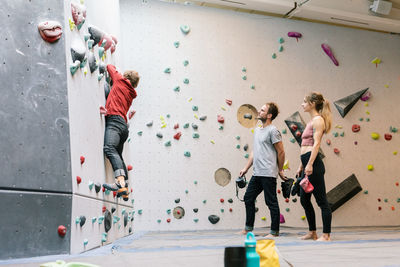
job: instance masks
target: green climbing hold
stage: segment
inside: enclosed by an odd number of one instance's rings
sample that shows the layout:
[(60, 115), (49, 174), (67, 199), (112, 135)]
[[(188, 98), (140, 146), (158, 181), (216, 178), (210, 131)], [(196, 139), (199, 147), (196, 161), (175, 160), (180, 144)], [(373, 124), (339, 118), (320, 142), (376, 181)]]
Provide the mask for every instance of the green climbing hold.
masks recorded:
[(164, 72), (165, 73), (169, 73), (167, 74), (171, 73), (171, 69), (169, 67), (165, 69)]
[(185, 157), (191, 157), (191, 153), (189, 151), (185, 151), (184, 154)]
[(143, 132), (141, 131), (140, 131), (136, 133), (140, 136), (142, 136)]
[(75, 222), (77, 224), (81, 223), (80, 222), (80, 217), (76, 217)]
[(290, 138), (290, 142), (293, 143), (297, 142), (296, 141), (294, 138)]
[(100, 73), (102, 74), (98, 74), (98, 81), (101, 81), (102, 77), (103, 79), (104, 74)]
[(195, 138), (199, 138), (199, 134), (197, 133), (193, 133), (192, 137)]
[(174, 44), (175, 47), (178, 48), (180, 44), (180, 42), (179, 41), (175, 41)]
[(161, 220), (159, 219), (158, 218), (157, 223), (161, 223)]
[(169, 118), (170, 118), (170, 114), (167, 114), (166, 117)]
[(220, 210), (223, 214), (224, 210), (224, 209), (220, 209)]
[(74, 75), (79, 68), (80, 64), (80, 61), (78, 60), (76, 61), (72, 64), (70, 66), (70, 71), (72, 76)]
[(281, 52), (283, 51), (283, 46), (280, 46), (278, 51)]
[(184, 60), (183, 63), (184, 66), (186, 67), (189, 63), (189, 61), (188, 60)]
[(397, 198), (397, 203), (400, 203), (400, 198)]
[(384, 202), (386, 202), (387, 204), (388, 200), (387, 197), (386, 199), (385, 197)]
[(171, 209), (169, 209), (165, 212), (167, 212), (167, 214), (171, 214)]
[(80, 68), (84, 68), (87, 62), (87, 58), (85, 57), (80, 65)]
[(389, 127), (390, 132), (394, 133), (398, 132), (398, 129), (394, 127), (390, 126), (390, 129)]
[(236, 146), (237, 149), (240, 149), (240, 145), (238, 143)]
[(167, 147), (171, 146), (171, 141), (168, 141), (163, 144)]
[(282, 36), (279, 40), (280, 45), (281, 44), (284, 43), (284, 38)]
[(250, 89), (251, 87), (251, 89), (255, 89), (255, 85), (251, 85)]
[(240, 136), (238, 136), (234, 137), (238, 140), (240, 140)]
[(273, 59), (276, 59), (277, 56), (276, 53), (273, 53), (272, 56)]
[(249, 158), (249, 154), (245, 154), (244, 156), (245, 158)]
[(185, 123), (183, 126), (183, 128), (186, 128), (184, 129), (189, 128), (189, 123)]
[(123, 216), (126, 211), (125, 209), (124, 209), (123, 210), (122, 208), (121, 213)]
[(139, 211), (138, 209), (138, 213), (140, 216), (143, 212), (143, 210), (141, 208)]
[(89, 40), (90, 36), (90, 34), (84, 34), (84, 40), (85, 42)]
[(203, 117), (202, 115), (199, 119), (202, 121), (206, 120), (207, 118), (207, 117), (205, 114)]
[(98, 47), (98, 52), (100, 60), (103, 56), (104, 54), (104, 47)]
[(111, 191), (107, 189), (105, 191), (105, 195), (109, 195)]
[(92, 190), (94, 186), (94, 182), (93, 181), (89, 181), (88, 186), (90, 190)]
[(242, 72), (246, 72), (247, 70), (244, 66), (242, 69)]
[(176, 92), (179, 92), (180, 90), (180, 86), (176, 86), (173, 90)]
[(194, 111), (198, 111), (198, 106), (194, 106), (196, 105), (192, 106), (192, 110)]
[(187, 190), (185, 190), (185, 193), (188, 194), (190, 192)]
[(359, 118), (359, 121), (363, 121), (363, 118)]
[(103, 220), (104, 220), (104, 216), (99, 216), (98, 219), (98, 223), (101, 224), (102, 224)]
[(340, 136), (343, 137), (344, 137), (344, 132), (340, 133)]
[(290, 211), (290, 208), (287, 208), (285, 209), (287, 213), (288, 212)]
[(157, 137), (161, 139), (162, 137), (163, 139), (163, 134), (159, 132), (156, 134)]
[(180, 28), (183, 34), (187, 35), (190, 31), (190, 27), (187, 25), (181, 25)]
[(283, 129), (282, 132), (282, 134), (287, 134), (287, 130), (285, 129)]
[(88, 239), (84, 239), (83, 242), (83, 243), (85, 247), (88, 243)]
[(88, 49), (92, 49), (92, 48), (94, 44), (94, 40), (90, 40), (92, 39), (88, 40)]
[(367, 194), (368, 194), (368, 190), (366, 190), (362, 193)]
[(194, 184), (197, 185), (199, 183), (196, 181), (194, 181)]
[(220, 125), (219, 128), (219, 130), (223, 130), (224, 129), (222, 125)]
[(203, 204), (206, 204), (207, 200), (203, 200)]
[(233, 203), (233, 199), (231, 198), (229, 198), (228, 201), (229, 203)]
[(131, 138), (128, 138), (128, 144), (131, 140)]
[(187, 78), (186, 77), (183, 81), (184, 84), (189, 84), (189, 79)]
[(95, 223), (97, 219), (96, 217), (92, 217), (92, 223)]
[(366, 121), (369, 122), (370, 120), (370, 118), (366, 118)]
[(333, 136), (336, 137), (340, 136), (339, 135), (338, 132), (333, 132)]
[(247, 80), (247, 76), (245, 75), (243, 76), (242, 77), (243, 80)]
[(196, 218), (194, 219), (192, 220), (197, 223), (197, 222), (200, 220)]

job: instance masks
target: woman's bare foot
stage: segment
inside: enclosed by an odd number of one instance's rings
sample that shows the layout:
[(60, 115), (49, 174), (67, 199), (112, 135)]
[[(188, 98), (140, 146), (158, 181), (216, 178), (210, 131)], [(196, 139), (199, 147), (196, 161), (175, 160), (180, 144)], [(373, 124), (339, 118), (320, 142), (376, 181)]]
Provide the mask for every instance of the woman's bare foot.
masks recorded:
[(317, 240), (318, 236), (317, 238), (317, 235), (315, 231), (311, 231), (305, 235), (299, 238), (302, 240)]
[(317, 241), (323, 241), (321, 242), (327, 241), (331, 241), (330, 236), (330, 234), (323, 234), (321, 237), (316, 240)]
[(264, 236), (264, 238), (275, 238), (279, 236), (280, 235), (267, 234), (269, 235)]

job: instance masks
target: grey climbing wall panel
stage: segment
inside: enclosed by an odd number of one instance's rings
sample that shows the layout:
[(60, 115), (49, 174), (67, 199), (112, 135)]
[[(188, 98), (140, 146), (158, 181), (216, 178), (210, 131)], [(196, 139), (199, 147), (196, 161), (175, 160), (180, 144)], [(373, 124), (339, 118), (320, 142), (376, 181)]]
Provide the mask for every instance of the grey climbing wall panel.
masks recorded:
[[(67, 84), (66, 62), (64, 36), (56, 42), (51, 44), (44, 41), (39, 34), (37, 26), (41, 21), (55, 20), (64, 25), (64, 5), (63, 1), (44, 0), (40, 1), (26, 1), (5, 0), (1, 1), (0, 19), (0, 61), (0, 78), (2, 90), (0, 96), (0, 123), (1, 127), (0, 136), (0, 167), (1, 171), (0, 188), (6, 188), (66, 192), (71, 192), (71, 179)], [(68, 29), (63, 28), (63, 33)]]
[[(0, 238), (0, 259), (5, 259), (38, 256), (53, 254), (67, 254), (70, 250), (70, 233), (72, 194), (40, 193), (0, 190), (0, 223), (1, 227)], [(63, 225), (68, 228), (65, 237), (59, 237), (57, 230), (59, 225)]]

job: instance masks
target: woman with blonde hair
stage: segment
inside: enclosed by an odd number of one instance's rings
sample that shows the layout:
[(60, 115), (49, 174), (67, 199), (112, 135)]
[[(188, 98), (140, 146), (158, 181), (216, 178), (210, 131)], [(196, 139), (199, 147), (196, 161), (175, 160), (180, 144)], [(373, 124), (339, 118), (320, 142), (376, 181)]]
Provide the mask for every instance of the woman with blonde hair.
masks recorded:
[[(308, 112), (311, 117), (311, 121), (306, 126), (302, 134), (301, 151), (301, 162), (297, 172), (298, 177), (302, 174), (308, 176), (309, 181), (314, 187), (313, 192), (307, 193), (300, 187), (300, 200), (305, 212), (309, 227), (309, 232), (300, 238), (304, 240), (310, 239), (320, 241), (330, 241), (332, 213), (327, 198), (324, 178), (325, 168), (319, 152), (322, 136), (330, 131), (332, 122), (330, 106), (328, 101), (324, 99), (323, 95), (317, 92), (312, 92), (304, 98), (302, 105), (304, 112)], [(317, 237), (316, 228), (316, 223), (315, 214), (311, 199), (313, 193), (317, 203), (321, 210), (323, 226), (323, 235), (319, 238)]]

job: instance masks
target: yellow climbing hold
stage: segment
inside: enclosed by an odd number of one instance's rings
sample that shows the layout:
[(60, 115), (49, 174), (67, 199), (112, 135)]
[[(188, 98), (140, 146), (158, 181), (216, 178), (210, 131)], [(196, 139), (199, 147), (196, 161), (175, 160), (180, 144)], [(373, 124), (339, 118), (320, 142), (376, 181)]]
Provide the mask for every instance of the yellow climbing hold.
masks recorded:
[(69, 26), (71, 31), (73, 31), (74, 30), (76, 26), (74, 22), (70, 19), (72, 18), (69, 18)]
[(337, 128), (342, 129), (343, 127), (339, 125), (336, 125), (335, 128)]
[(367, 103), (365, 103), (364, 106), (366, 106), (366, 107), (370, 105)]
[(366, 114), (369, 115), (371, 113), (368, 111), (366, 111)]
[(290, 170), (289, 164), (289, 160), (287, 160), (284, 162), (283, 169), (283, 170), (287, 170), (286, 169)]
[(221, 109), (225, 111), (226, 111), (225, 107), (221, 106)]
[(191, 102), (192, 101), (192, 97), (191, 96), (188, 100), (188, 102)]
[(160, 116), (160, 120), (164, 121), (165, 119), (161, 114)]
[(254, 129), (251, 129), (251, 132), (254, 133)]
[(194, 114), (194, 117), (197, 119), (199, 119), (197, 115), (198, 114)]
[(85, 68), (84, 66), (83, 73), (84, 71), (84, 75), (86, 75), (88, 71), (86, 66)]
[(301, 216), (301, 219), (304, 220), (307, 218), (305, 216)]
[(379, 139), (380, 135), (378, 133), (374, 132), (372, 133), (371, 134), (372, 139), (377, 140)]
[(262, 217), (261, 220), (266, 221), (266, 217)]
[(394, 151), (393, 154), (393, 155), (397, 155), (398, 151)]
[(381, 60), (377, 57), (375, 58), (371, 61), (371, 63), (376, 64), (376, 65), (381, 63)]
[(211, 143), (214, 144), (215, 144), (215, 141), (214, 140), (210, 140)]
[(384, 88), (389, 88), (389, 85), (387, 84), (383, 85), (386, 87)]
[(367, 168), (370, 172), (371, 171), (374, 169), (373, 165), (368, 165)]
[(167, 125), (168, 124), (163, 124), (162, 123), (161, 128), (165, 128)]

